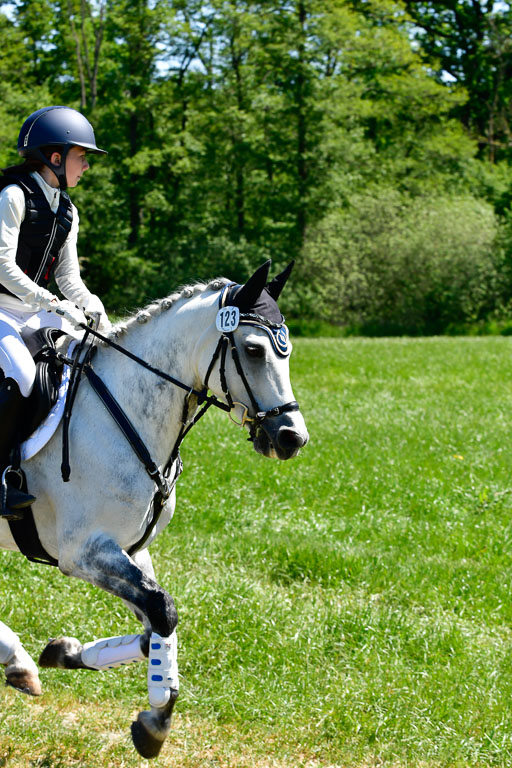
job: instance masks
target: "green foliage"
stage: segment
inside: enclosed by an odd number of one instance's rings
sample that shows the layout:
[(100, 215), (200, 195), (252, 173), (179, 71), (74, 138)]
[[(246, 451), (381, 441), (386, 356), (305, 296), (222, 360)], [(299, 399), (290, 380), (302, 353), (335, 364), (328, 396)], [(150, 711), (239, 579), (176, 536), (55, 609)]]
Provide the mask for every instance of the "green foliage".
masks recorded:
[[(81, 213), (80, 253), (87, 282), (115, 313), (165, 293), (180, 284), (221, 274), (239, 281), (270, 255), (278, 269), (295, 257), (304, 267), (294, 296), (283, 297), (287, 316), (304, 327), (325, 321), (418, 333), (480, 319), (508, 303), (502, 298), (510, 283), (507, 239), (511, 181), (506, 146), (510, 9), (479, 3), (417, 3), (394, 0), (300, 0), (254, 1), (144, 0), (16, 0), (0, 17), (0, 160), (5, 164), (14, 162), (17, 131), (24, 117), (42, 104), (63, 103), (81, 109), (94, 123), (99, 144), (109, 150), (108, 157), (97, 160), (73, 197)], [(386, 283), (386, 305), (360, 289), (350, 318), (342, 308), (317, 313), (325, 295), (315, 293), (320, 282), (307, 268), (314, 242), (317, 276), (334, 270), (344, 284), (353, 283), (352, 256), (336, 259), (327, 247), (343, 233), (360, 230), (359, 209), (379, 218), (381, 202), (395, 225), (394, 241), (415, 242), (418, 262), (432, 278), (421, 281), (409, 298), (401, 288), (393, 299), (396, 282), (381, 266), (370, 281)], [(452, 278), (462, 250), (452, 244), (434, 258), (429, 244), (448, 223), (439, 224), (445, 206), (468, 221), (456, 225), (465, 248), (484, 220), (483, 250), (476, 256), (478, 237), (470, 248), (467, 283)], [(405, 269), (398, 282), (410, 284), (410, 257), (401, 255), (392, 270)], [(490, 203), (501, 220), (492, 224), (486, 203)], [(482, 133), (486, 133), (492, 153), (482, 152)], [(381, 240), (366, 250), (387, 252)], [(457, 74), (448, 81), (444, 75), (453, 64)], [(484, 284), (470, 301), (469, 287)], [(409, 311), (408, 304), (431, 308)], [(393, 317), (389, 304), (397, 304), (397, 317)], [(421, 206), (431, 213), (421, 219)], [(445, 278), (452, 286), (439, 288)]]
[(365, 194), (355, 196), (350, 207), (333, 211), (310, 234), (304, 250), (301, 271), (302, 281), (310, 274), (310, 299), (323, 319), (368, 333), (388, 333), (428, 334), (446, 332), (451, 325), (479, 320), (495, 307), (495, 302), (501, 291), (500, 277), (503, 257), (497, 245), (498, 222), (491, 206), (473, 198), (407, 198), (390, 189), (375, 188)]
[(487, 157), (493, 162), (498, 158), (510, 158), (511, 85), (509, 76), (512, 59), (511, 33), (512, 29), (512, 15), (509, 3), (497, 3), (480, 0), (473, 2), (442, 2), (405, 0), (405, 5), (414, 21), (414, 36), (419, 44), (425, 61), (436, 70), (438, 81), (463, 86), (469, 96), (454, 111), (468, 128), (479, 143), (482, 155)]

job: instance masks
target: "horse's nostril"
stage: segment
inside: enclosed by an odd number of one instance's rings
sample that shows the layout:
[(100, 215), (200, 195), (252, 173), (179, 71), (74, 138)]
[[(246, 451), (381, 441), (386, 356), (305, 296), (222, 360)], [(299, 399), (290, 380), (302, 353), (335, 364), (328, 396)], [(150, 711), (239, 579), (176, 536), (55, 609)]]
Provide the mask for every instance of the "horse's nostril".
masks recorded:
[(302, 435), (293, 429), (284, 427), (278, 431), (278, 441), (281, 448), (288, 449), (297, 449), (303, 447), (306, 442)]

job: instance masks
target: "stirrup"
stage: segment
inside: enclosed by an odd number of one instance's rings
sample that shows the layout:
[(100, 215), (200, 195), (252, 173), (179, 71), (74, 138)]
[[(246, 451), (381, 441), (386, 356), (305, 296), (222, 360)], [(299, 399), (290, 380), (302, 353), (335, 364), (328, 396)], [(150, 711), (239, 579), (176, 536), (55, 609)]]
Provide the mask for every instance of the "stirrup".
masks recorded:
[[(0, 488), (0, 519), (11, 520), (18, 520), (23, 519), (24, 515), (22, 507), (14, 509), (8, 506), (8, 501), (9, 487), (7, 481), (7, 476), (12, 473), (16, 474), (23, 483), (23, 475), (20, 469), (15, 469), (9, 464), (4, 470), (2, 474)], [(25, 506), (29, 506), (32, 503), (30, 495), (22, 493), (27, 496), (27, 502)]]

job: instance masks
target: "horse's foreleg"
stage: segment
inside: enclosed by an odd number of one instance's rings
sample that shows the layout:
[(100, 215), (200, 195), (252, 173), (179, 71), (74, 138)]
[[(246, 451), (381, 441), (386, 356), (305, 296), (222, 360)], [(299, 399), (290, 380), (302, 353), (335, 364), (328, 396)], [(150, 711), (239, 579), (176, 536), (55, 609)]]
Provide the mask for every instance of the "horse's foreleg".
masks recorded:
[(66, 637), (51, 639), (39, 657), (39, 666), (66, 669), (80, 669), (101, 670), (111, 669), (127, 665), (144, 659), (148, 654), (144, 652), (144, 648), (147, 644), (143, 635), (126, 635), (106, 638), (82, 644), (76, 638)]
[(126, 638), (111, 638), (82, 646), (75, 640), (76, 645), (67, 647), (65, 667), (105, 668), (93, 664), (94, 660), (118, 658), (125, 648), (132, 662), (131, 653), (140, 659), (145, 650), (149, 655), (148, 688), (151, 710), (139, 714), (137, 721), (132, 724), (132, 736), (135, 747), (143, 757), (150, 758), (158, 754), (170, 728), (171, 715), (178, 694), (177, 644), (176, 637), (177, 613), (171, 596), (156, 583), (148, 552), (141, 553), (132, 559), (110, 538), (100, 535), (91, 539), (72, 563), (59, 563), (66, 574), (81, 578), (119, 597), (126, 602), (143, 622), (147, 629), (145, 635)]
[(142, 616), (146, 617), (152, 631), (164, 637), (170, 636), (177, 626), (178, 617), (172, 597), (138, 564), (139, 560), (130, 558), (114, 540), (104, 535), (100, 534), (90, 538), (71, 564), (62, 560), (58, 563), (65, 574), (87, 581), (120, 598), (131, 605)]
[[(147, 618), (138, 608), (128, 601), (124, 600), (127, 606), (144, 626), (145, 632), (141, 635), (130, 635), (106, 638), (83, 644), (75, 638), (69, 637), (62, 637), (50, 640), (39, 657), (39, 666), (48, 668), (104, 670), (124, 666), (148, 657), (151, 632), (151, 626)], [(135, 554), (132, 559), (146, 577), (155, 581), (155, 576), (150, 555), (147, 549)]]
[(7, 684), (25, 693), (32, 695), (40, 695), (42, 692), (36, 665), (30, 656), (23, 647), (17, 635), (6, 625), (0, 621), (0, 662), (5, 668), (6, 680)]

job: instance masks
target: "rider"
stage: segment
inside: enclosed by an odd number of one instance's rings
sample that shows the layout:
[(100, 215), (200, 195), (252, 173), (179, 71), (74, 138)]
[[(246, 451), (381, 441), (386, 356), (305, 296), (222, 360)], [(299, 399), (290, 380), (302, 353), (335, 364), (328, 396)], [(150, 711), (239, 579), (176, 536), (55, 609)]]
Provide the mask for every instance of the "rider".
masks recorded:
[[(26, 399), (30, 394), (35, 380), (35, 364), (21, 337), (22, 330), (49, 327), (59, 328), (79, 337), (79, 324), (86, 322), (84, 312), (99, 316), (99, 330), (108, 332), (110, 325), (101, 300), (86, 288), (80, 276), (77, 248), (79, 216), (66, 191), (67, 187), (75, 187), (83, 174), (89, 167), (86, 154), (107, 154), (97, 147), (92, 125), (81, 113), (63, 106), (49, 106), (34, 112), (24, 122), (18, 138), (18, 152), (24, 159), (23, 163), (4, 169), (0, 176), (0, 366), (3, 375), (0, 391), (0, 518), (22, 517), (22, 509), (35, 501), (34, 497), (16, 488), (14, 473), (8, 471), (10, 450), (15, 439), (18, 421)], [(52, 275), (65, 300), (60, 299), (47, 289)]]

